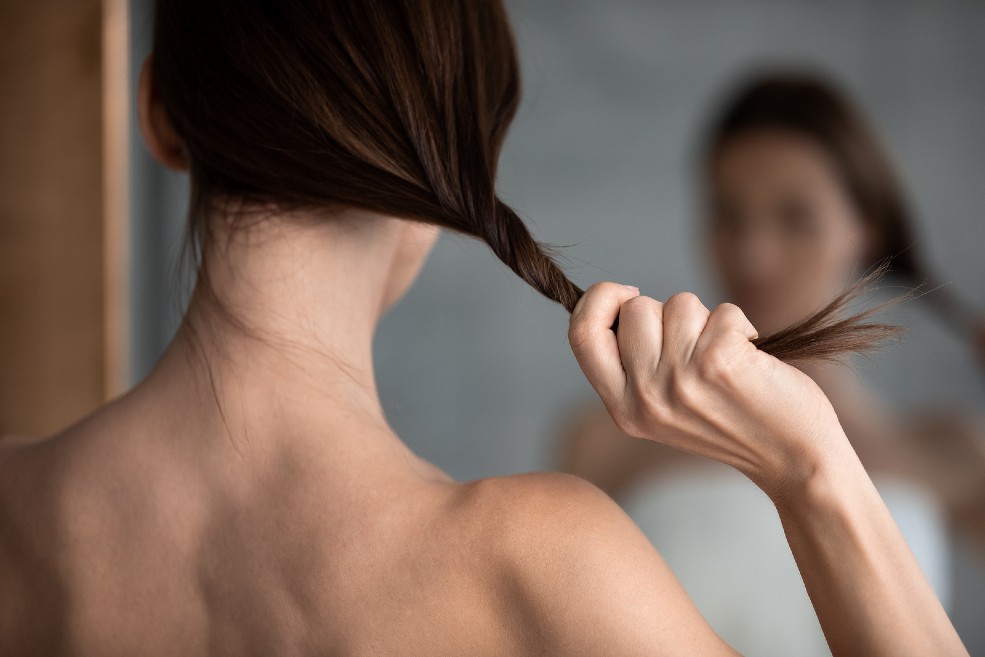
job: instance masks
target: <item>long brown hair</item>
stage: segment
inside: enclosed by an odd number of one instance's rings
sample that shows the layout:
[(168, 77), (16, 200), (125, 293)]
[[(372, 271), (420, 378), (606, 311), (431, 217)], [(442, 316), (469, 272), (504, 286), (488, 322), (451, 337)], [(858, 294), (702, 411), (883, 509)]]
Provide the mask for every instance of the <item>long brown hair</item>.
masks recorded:
[[(519, 101), (520, 85), (516, 49), (505, 11), (500, 0), (157, 0), (152, 68), (167, 112), (188, 151), (192, 189), (189, 232), (199, 258), (199, 280), (206, 278), (208, 243), (213, 233), (207, 217), (231, 198), (284, 209), (352, 207), (437, 225), (483, 239), (500, 259), (530, 285), (571, 312), (582, 294), (514, 212), (496, 196), (495, 183), (500, 148)], [(854, 322), (832, 327), (826, 322), (787, 332), (787, 340), (760, 344), (779, 357), (805, 357), (869, 345), (871, 329), (856, 330)]]
[(153, 69), (168, 114), (185, 143), (191, 163), (192, 202), (189, 223), (201, 257), (209, 237), (208, 212), (220, 198), (234, 198), (291, 208), (352, 207), (435, 224), (485, 240), (502, 261), (538, 291), (572, 310), (581, 293), (531, 235), (519, 216), (495, 196), (495, 181), (500, 148), (519, 101), (519, 72), (515, 46), (505, 12), (499, 0), (353, 0), (347, 1), (159, 0), (156, 9)]
[(704, 149), (704, 164), (710, 167), (724, 145), (738, 136), (761, 131), (779, 131), (806, 137), (823, 150), (861, 219), (872, 228), (875, 241), (859, 267), (861, 271), (879, 270), (893, 276), (910, 289), (928, 289), (932, 291), (918, 296), (935, 305), (952, 325), (966, 323), (974, 313), (950, 291), (942, 288), (924, 262), (915, 233), (911, 207), (892, 161), (877, 134), (847, 93), (835, 83), (818, 73), (792, 70), (761, 73), (743, 82), (724, 105), (710, 127)]

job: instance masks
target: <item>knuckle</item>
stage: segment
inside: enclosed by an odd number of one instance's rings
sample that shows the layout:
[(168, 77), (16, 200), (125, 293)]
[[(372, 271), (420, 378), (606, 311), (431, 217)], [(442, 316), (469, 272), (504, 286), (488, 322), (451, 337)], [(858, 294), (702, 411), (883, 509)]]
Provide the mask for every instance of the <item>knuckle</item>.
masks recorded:
[(636, 296), (624, 302), (620, 308), (620, 315), (621, 321), (631, 321), (636, 318), (652, 313), (659, 308), (659, 304), (653, 298), (642, 296)]
[(591, 331), (584, 323), (574, 320), (569, 324), (568, 333), (568, 340), (572, 350), (579, 351), (589, 346), (591, 339)]
[(735, 355), (719, 341), (709, 345), (697, 355), (695, 360), (698, 373), (704, 380), (716, 383), (724, 383), (730, 381), (734, 372)]
[(667, 304), (675, 307), (690, 308), (701, 305), (701, 301), (694, 293), (688, 292), (682, 292), (673, 295), (667, 300)]
[(723, 303), (716, 307), (714, 313), (717, 317), (719, 322), (737, 329), (744, 333), (751, 330), (755, 333), (755, 329), (749, 321), (742, 309), (736, 305), (731, 303)]
[(598, 281), (590, 286), (588, 289), (596, 291), (614, 291), (620, 287), (617, 283), (610, 281)]
[(747, 320), (743, 311), (737, 305), (727, 302), (721, 304), (715, 308), (715, 314), (722, 320), (730, 323), (739, 324), (746, 324)]
[(695, 294), (688, 292), (682, 292), (672, 296), (667, 300), (665, 308), (668, 314), (677, 318), (686, 317), (700, 313), (707, 316), (708, 312), (700, 300)]
[(620, 309), (629, 310), (637, 310), (646, 308), (651, 300), (650, 298), (641, 295), (632, 298), (623, 303)]
[(597, 299), (611, 298), (616, 296), (619, 285), (615, 283), (606, 281), (602, 281), (595, 283), (588, 288), (577, 302), (571, 314), (571, 320), (573, 321), (581, 316), (586, 306), (596, 303)]
[(688, 372), (680, 370), (676, 370), (671, 374), (669, 383), (670, 391), (674, 403), (686, 409), (693, 409), (698, 403), (698, 399), (700, 391), (699, 384)]
[(599, 295), (603, 295), (608, 296), (613, 294), (621, 287), (617, 283), (606, 281), (602, 281), (592, 284), (586, 291), (586, 295), (590, 295), (594, 296)]

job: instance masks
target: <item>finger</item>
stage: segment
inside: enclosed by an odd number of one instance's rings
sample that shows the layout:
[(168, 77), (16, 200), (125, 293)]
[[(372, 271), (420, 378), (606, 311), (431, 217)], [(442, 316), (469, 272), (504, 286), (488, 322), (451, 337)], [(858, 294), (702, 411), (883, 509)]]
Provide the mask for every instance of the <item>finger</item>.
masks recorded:
[(758, 337), (758, 332), (739, 307), (729, 303), (725, 303), (718, 306), (712, 311), (695, 347), (694, 356), (709, 355), (716, 348), (734, 354), (736, 349), (747, 348), (753, 348), (751, 341)]
[(649, 297), (637, 296), (623, 304), (619, 314), (620, 324), (617, 339), (622, 365), (629, 379), (639, 384), (650, 384), (659, 364), (663, 342), (663, 303)]
[(730, 303), (723, 303), (716, 307), (710, 314), (699, 342), (708, 339), (713, 339), (718, 336), (730, 333), (737, 334), (750, 341), (758, 338), (758, 332), (739, 307)]
[(698, 340), (706, 326), (710, 312), (693, 293), (680, 293), (669, 298), (665, 304), (663, 313), (664, 325), (663, 333), (664, 341), (662, 363), (672, 367), (684, 366), (689, 362)]
[(611, 328), (619, 314), (621, 305), (640, 294), (638, 288), (602, 281), (590, 287), (579, 301), (571, 315), (568, 334), (569, 342), (579, 364), (591, 384), (605, 401), (621, 393), (625, 386), (625, 372), (622, 367), (616, 335)]

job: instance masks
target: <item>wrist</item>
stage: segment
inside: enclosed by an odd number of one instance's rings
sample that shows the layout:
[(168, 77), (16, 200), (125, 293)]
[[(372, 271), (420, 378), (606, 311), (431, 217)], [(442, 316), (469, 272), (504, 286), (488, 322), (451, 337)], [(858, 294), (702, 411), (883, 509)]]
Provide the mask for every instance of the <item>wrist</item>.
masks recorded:
[(763, 483), (760, 487), (779, 510), (828, 506), (842, 499), (850, 499), (858, 489), (859, 484), (871, 483), (859, 459), (839, 425), (827, 441), (815, 443), (816, 447), (799, 455), (781, 475)]

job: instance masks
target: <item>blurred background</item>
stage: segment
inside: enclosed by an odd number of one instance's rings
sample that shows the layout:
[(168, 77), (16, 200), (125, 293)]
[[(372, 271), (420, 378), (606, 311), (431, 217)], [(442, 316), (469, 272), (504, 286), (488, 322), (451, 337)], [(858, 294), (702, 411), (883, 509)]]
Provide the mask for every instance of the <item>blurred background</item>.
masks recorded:
[[(634, 284), (658, 299), (683, 290), (697, 292), (708, 305), (721, 301), (702, 248), (697, 186), (699, 136), (714, 108), (739, 77), (762, 65), (805, 65), (828, 74), (849, 90), (887, 143), (915, 205), (921, 248), (943, 281), (980, 308), (985, 308), (985, 38), (985, 3), (968, 1), (777, 1), (508, 0), (524, 66), (524, 98), (500, 164), (500, 194), (526, 218), (539, 239), (562, 247), (568, 270), (583, 287), (602, 279)], [(185, 181), (151, 162), (134, 127), (129, 98), (151, 38), (150, 1), (0, 0), (0, 228), (2, 384), (1, 431), (49, 432), (146, 375), (177, 326), (187, 285), (177, 269), (187, 195)], [(480, 243), (447, 233), (441, 238), (417, 285), (384, 321), (375, 346), (381, 393), (392, 424), (411, 447), (459, 480), (556, 467), (559, 433), (567, 418), (594, 399), (567, 347), (565, 311), (529, 290)], [(859, 377), (896, 405), (947, 403), (985, 414), (985, 373), (966, 343), (936, 320), (926, 305), (910, 304), (893, 314), (909, 330), (902, 344), (859, 364)], [(972, 655), (985, 655), (985, 568), (958, 540), (952, 546), (950, 612)], [(644, 528), (660, 547), (659, 529)]]

